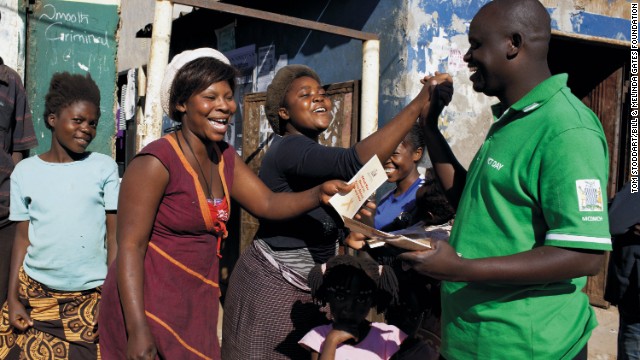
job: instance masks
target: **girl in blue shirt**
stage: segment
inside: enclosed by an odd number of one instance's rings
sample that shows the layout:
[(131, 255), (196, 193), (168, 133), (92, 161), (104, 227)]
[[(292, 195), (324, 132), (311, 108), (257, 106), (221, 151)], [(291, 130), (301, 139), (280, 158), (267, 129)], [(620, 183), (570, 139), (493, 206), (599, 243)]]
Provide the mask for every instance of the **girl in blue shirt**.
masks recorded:
[(100, 114), (100, 91), (90, 76), (65, 73), (53, 74), (45, 102), (44, 123), (51, 131), (51, 146), (48, 152), (20, 161), (11, 176), (10, 220), (17, 222), (17, 229), (13, 247), (8, 299), (3, 308), (3, 320), (0, 325), (0, 358), (7, 359), (29, 358), (34, 354), (47, 358), (76, 359), (99, 359), (97, 340), (97, 310), (108, 265), (115, 256), (115, 237), (116, 215), (119, 180), (117, 165), (111, 157), (86, 150), (95, 137)]

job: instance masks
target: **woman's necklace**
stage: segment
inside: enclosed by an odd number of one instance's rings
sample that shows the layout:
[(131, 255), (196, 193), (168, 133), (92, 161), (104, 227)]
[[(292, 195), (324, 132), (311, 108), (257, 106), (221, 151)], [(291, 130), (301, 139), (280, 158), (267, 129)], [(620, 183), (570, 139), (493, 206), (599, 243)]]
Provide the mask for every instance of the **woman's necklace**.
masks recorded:
[[(183, 132), (183, 137), (187, 145), (195, 159), (196, 163), (201, 174), (204, 180), (207, 187), (207, 191), (208, 199), (213, 199), (211, 192), (211, 188), (210, 184), (205, 175), (203, 171), (203, 169), (198, 159), (189, 142), (187, 138)], [(211, 167), (210, 176), (211, 182), (213, 182), (213, 169), (214, 167), (212, 163)], [(177, 132), (176, 135), (177, 137)]]

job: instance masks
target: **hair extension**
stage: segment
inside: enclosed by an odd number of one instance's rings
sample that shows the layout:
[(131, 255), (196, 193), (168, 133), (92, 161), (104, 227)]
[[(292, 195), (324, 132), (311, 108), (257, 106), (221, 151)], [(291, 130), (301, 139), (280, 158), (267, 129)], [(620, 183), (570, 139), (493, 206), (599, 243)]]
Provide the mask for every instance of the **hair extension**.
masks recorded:
[(372, 259), (364, 256), (358, 257), (347, 255), (339, 255), (332, 258), (324, 265), (316, 265), (310, 272), (308, 276), (308, 281), (314, 301), (318, 304), (324, 306), (327, 302), (327, 293), (329, 289), (335, 286), (339, 283), (348, 281), (351, 277), (360, 276), (370, 279), (374, 292), (374, 302), (376, 309), (379, 313), (383, 312), (390, 304), (396, 304), (398, 301), (398, 294), (399, 290), (398, 281), (392, 269), (386, 265), (381, 267)]

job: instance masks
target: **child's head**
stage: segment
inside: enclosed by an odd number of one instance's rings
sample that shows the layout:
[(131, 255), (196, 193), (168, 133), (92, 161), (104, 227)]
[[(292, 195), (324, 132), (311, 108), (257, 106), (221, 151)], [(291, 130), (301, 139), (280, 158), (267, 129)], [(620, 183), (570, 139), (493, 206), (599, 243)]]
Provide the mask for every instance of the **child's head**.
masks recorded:
[(371, 308), (375, 306), (379, 312), (383, 312), (390, 303), (397, 301), (398, 285), (392, 269), (386, 266), (381, 267), (373, 259), (366, 257), (356, 257), (348, 255), (339, 255), (332, 258), (325, 264), (316, 266), (309, 274), (309, 284), (311, 288), (313, 298), (321, 305), (329, 304), (334, 323), (348, 323), (356, 325), (364, 321)]
[(100, 91), (88, 72), (86, 76), (64, 72), (54, 74), (51, 80), (49, 90), (45, 98), (44, 118), (46, 127), (52, 131), (52, 148), (58, 148), (70, 154), (83, 154), (88, 146), (95, 137), (100, 113)]
[(401, 181), (413, 173), (417, 178), (418, 174), (417, 165), (423, 157), (425, 146), (425, 141), (422, 128), (416, 123), (407, 134), (403, 140), (398, 146), (390, 158), (383, 164), (388, 177), (388, 182), (396, 183)]
[(438, 225), (443, 224), (454, 218), (455, 214), (455, 209), (448, 201), (433, 168), (427, 168), (425, 175), (425, 182), (423, 186), (417, 190), (416, 201), (419, 214), (422, 214), (425, 225)]
[(61, 73), (55, 73), (51, 78), (49, 90), (45, 98), (45, 107), (44, 111), (45, 127), (52, 129), (51, 123), (48, 120), (51, 115), (60, 115), (61, 110), (77, 102), (87, 102), (93, 105), (97, 111), (97, 118), (99, 118), (100, 100), (100, 90), (88, 72), (85, 76), (78, 74), (71, 74), (66, 71)]
[(219, 51), (211, 48), (200, 48), (193, 50), (187, 50), (175, 56), (168, 65), (165, 74), (162, 85), (161, 101), (164, 112), (172, 119), (176, 121), (182, 121), (183, 111), (176, 109), (182, 104), (186, 103), (189, 98), (195, 94), (199, 93), (216, 83), (227, 82), (232, 92), (235, 88), (236, 69), (230, 65), (230, 61)]

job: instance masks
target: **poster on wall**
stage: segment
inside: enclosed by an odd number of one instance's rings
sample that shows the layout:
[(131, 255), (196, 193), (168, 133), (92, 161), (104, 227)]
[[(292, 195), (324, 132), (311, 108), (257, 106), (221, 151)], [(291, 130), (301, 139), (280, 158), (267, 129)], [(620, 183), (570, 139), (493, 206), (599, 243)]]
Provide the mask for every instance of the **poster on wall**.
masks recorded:
[(232, 65), (238, 69), (239, 74), (236, 80), (236, 86), (234, 96), (238, 107), (232, 123), (231, 123), (227, 132), (225, 141), (231, 144), (235, 147), (238, 154), (242, 157), (242, 127), (244, 95), (253, 91), (253, 87), (254, 81), (253, 76), (256, 66), (256, 57), (255, 44), (246, 46), (225, 52), (225, 56), (229, 59)]
[(232, 50), (236, 48), (235, 39), (235, 22), (234, 22), (215, 30), (217, 41), (217, 49), (224, 53)]

